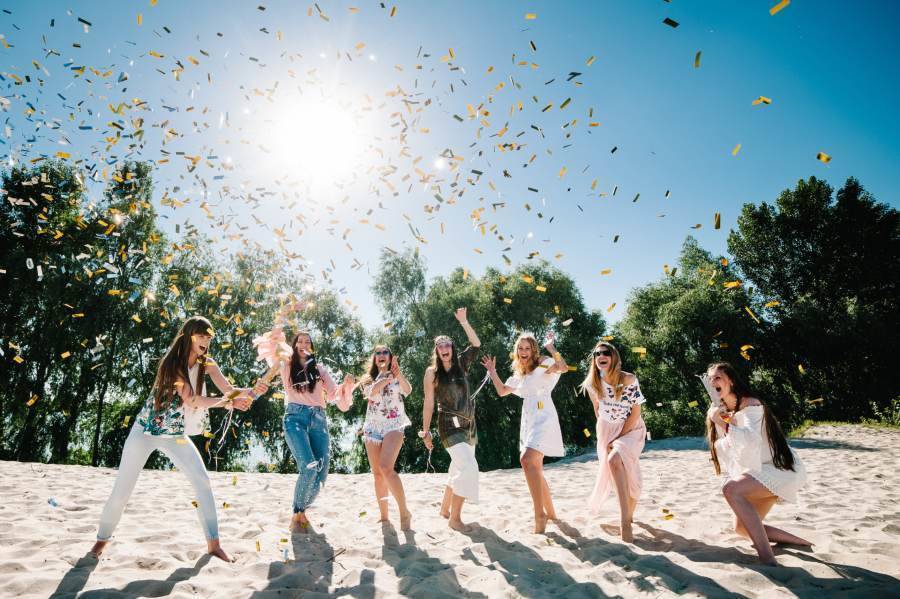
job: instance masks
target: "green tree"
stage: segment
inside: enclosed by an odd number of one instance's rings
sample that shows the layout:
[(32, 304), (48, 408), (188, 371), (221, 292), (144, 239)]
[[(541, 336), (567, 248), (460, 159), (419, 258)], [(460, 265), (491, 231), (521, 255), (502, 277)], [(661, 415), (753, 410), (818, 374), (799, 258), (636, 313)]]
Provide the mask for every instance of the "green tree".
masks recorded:
[(818, 418), (857, 420), (887, 409), (897, 392), (890, 384), (900, 327), (900, 299), (897, 292), (900, 279), (900, 212), (874, 200), (853, 177), (835, 195), (829, 184), (812, 177), (780, 195), (774, 204), (744, 204), (736, 230), (729, 235), (728, 248), (741, 272), (773, 306), (766, 314), (773, 323), (769, 348), (761, 357), (764, 363), (780, 370), (784, 379), (790, 381), (807, 400), (825, 399), (810, 406), (810, 414)]

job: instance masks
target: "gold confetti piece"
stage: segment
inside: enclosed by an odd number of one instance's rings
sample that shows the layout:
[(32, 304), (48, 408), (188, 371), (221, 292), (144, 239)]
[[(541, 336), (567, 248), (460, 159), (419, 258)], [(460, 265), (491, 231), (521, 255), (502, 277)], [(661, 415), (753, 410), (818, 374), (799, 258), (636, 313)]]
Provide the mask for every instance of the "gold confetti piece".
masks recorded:
[(587, 66), (591, 66), (595, 61), (595, 56), (591, 56), (587, 61), (586, 64)]
[(733, 281), (723, 282), (723, 287), (727, 289), (731, 289), (739, 287), (743, 284), (740, 280), (735, 280), (737, 281)]
[(226, 509), (230, 507), (230, 504), (224, 501), (222, 507)]
[(806, 371), (802, 364), (798, 364), (798, 369), (801, 374), (805, 374), (806, 372)]
[(613, 310), (616, 306), (616, 302), (614, 302), (607, 308), (607, 312), (609, 313), (613, 311)]
[(536, 13), (526, 13), (525, 15), (525, 19), (528, 20), (535, 20), (537, 17)]
[(766, 104), (768, 105), (772, 103), (771, 99), (763, 96), (759, 96), (757, 99), (752, 102), (752, 105)]
[(26, 406), (30, 407), (39, 399), (39, 395), (32, 395), (32, 397), (26, 402)]
[(543, 409), (544, 405), (542, 401), (538, 401), (538, 405), (537, 406), (539, 410)]
[(780, 2), (769, 9), (770, 16), (773, 16), (779, 12), (790, 4), (790, 0), (781, 0)]
[(72, 354), (68, 351), (61, 353), (61, 358), (64, 359), (66, 359), (70, 357), (71, 355)]
[(508, 298), (503, 298), (504, 303), (509, 304), (513, 303), (512, 302), (512, 299)]
[(696, 401), (691, 401), (686, 405), (691, 408), (696, 407), (698, 406), (698, 402)]
[(259, 540), (256, 540), (256, 551), (259, 552), (261, 551), (261, 545)]
[(716, 229), (717, 230), (721, 228), (721, 214), (717, 212), (716, 212), (714, 216), (714, 229)]
[(831, 160), (831, 156), (822, 152), (818, 152), (820, 153), (817, 153), (817, 159), (823, 163), (828, 164)]
[(745, 306), (744, 309), (751, 317), (758, 324), (760, 324), (760, 320), (758, 318), (755, 314), (749, 307)]
[(232, 486), (236, 486), (237, 485), (238, 479), (236, 475), (233, 475), (232, 480)]
[(546, 287), (545, 287), (541, 285), (537, 285), (535, 288), (536, 291), (541, 292), (545, 292), (547, 291)]
[(631, 351), (633, 352), (631, 353), (636, 353), (642, 355), (642, 356), (646, 354), (647, 350), (645, 347), (633, 347)]
[(143, 14), (139, 13), (137, 15), (137, 25), (140, 26), (142, 25), (142, 15)]
[(195, 500), (192, 500), (191, 503), (194, 508), (198, 508), (199, 507), (199, 503)]
[(671, 513), (663, 516), (663, 519), (666, 520), (671, 520), (675, 517), (673, 513), (672, 515)]
[(56, 154), (57, 157), (62, 159), (66, 159), (70, 158), (70, 153), (65, 152), (61, 151), (57, 151)]
[(397, 7), (395, 6), (393, 6), (390, 12), (390, 17), (394, 17), (396, 15), (397, 11)]
[(360, 511), (359, 513), (359, 517), (361, 518), (365, 516), (368, 513), (365, 511)]
[(780, 305), (780, 302), (776, 300), (771, 300), (773, 301), (766, 302), (764, 305), (765, 308), (769, 308), (774, 307)]
[(16, 363), (20, 364), (24, 362), (24, 360), (21, 356), (17, 355), (13, 357), (13, 359)]
[(521, 279), (526, 283), (531, 284), (534, 282), (534, 278), (528, 275), (522, 275)]
[(605, 268), (600, 271), (600, 275), (607, 275), (611, 274), (612, 270), (611, 268)]
[(741, 149), (741, 145), (739, 142), (733, 149), (731, 153), (732, 153), (733, 156), (736, 156), (740, 150)]
[(278, 541), (281, 543), (287, 543), (288, 541), (288, 539), (286, 538), (282, 538)]
[(583, 432), (586, 437), (590, 437), (591, 435), (590, 431), (586, 428), (585, 429), (584, 427)]
[(700, 66), (701, 55), (701, 51), (697, 51), (695, 56), (694, 63), (694, 68), (699, 68)]

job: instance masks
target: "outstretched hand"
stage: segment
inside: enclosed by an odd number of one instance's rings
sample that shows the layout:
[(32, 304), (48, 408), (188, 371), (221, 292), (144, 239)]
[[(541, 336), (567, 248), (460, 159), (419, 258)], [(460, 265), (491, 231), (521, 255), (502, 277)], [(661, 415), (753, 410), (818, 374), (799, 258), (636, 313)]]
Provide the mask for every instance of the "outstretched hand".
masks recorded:
[(401, 372), (398, 361), (396, 356), (391, 356), (390, 371), (395, 379), (400, 376)]
[(492, 375), (496, 373), (496, 358), (486, 355), (482, 359), (482, 364), (486, 369)]
[(461, 307), (456, 310), (454, 314), (455, 317), (461, 324), (467, 322), (467, 307)]

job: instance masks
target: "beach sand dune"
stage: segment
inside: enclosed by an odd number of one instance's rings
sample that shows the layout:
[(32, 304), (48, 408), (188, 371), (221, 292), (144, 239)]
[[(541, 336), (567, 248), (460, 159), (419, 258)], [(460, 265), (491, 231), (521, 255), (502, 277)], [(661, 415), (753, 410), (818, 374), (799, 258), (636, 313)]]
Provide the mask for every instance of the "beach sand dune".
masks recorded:
[(292, 536), (287, 530), (294, 475), (211, 473), (224, 547), (237, 559), (233, 565), (207, 558), (189, 482), (178, 472), (144, 471), (113, 540), (99, 563), (86, 555), (94, 539), (99, 513), (113, 485), (116, 470), (0, 461), (0, 597), (314, 597), (318, 595), (453, 597), (663, 597), (676, 596), (818, 597), (839, 592), (841, 597), (900, 596), (900, 433), (855, 426), (817, 426), (794, 443), (808, 467), (810, 479), (797, 504), (776, 505), (768, 521), (814, 541), (814, 550), (776, 549), (781, 568), (759, 567), (749, 542), (736, 536), (702, 439), (676, 439), (649, 443), (641, 461), (646, 487), (635, 517), (635, 544), (626, 545), (617, 540), (617, 501), (611, 496), (599, 518), (588, 515), (585, 502), (594, 480), (595, 460), (588, 455), (548, 465), (546, 472), (562, 522), (548, 525), (548, 535), (531, 535), (531, 501), (519, 469), (483, 473), (480, 505), (467, 505), (463, 516), (477, 524), (469, 535), (451, 532), (438, 512), (445, 474), (402, 475), (414, 516), (412, 533), (379, 524), (370, 475), (332, 475), (309, 516), (315, 524), (313, 533)]

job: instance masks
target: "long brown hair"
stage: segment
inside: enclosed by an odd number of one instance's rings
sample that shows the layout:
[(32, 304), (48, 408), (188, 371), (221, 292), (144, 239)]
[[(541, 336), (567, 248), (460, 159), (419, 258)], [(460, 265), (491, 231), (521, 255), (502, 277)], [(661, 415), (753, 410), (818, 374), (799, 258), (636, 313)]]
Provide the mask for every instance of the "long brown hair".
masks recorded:
[[(313, 393), (320, 378), (314, 352), (315, 350), (311, 334), (307, 331), (300, 331), (294, 337), (291, 344), (292, 352), (290, 371), (291, 385), (299, 391), (304, 392), (303, 387), (306, 387), (305, 392)], [(296, 344), (301, 335), (309, 338), (310, 342), (310, 353), (304, 363), (301, 360)]]
[[(776, 468), (783, 470), (794, 470), (794, 458), (782, 429), (779, 423), (766, 404), (756, 396), (730, 363), (722, 362), (709, 364), (707, 371), (719, 370), (731, 381), (732, 391), (737, 397), (734, 413), (739, 412), (744, 399), (754, 398), (762, 404), (764, 415), (764, 424), (773, 456), (773, 463)], [(714, 422), (707, 418), (706, 420), (707, 438), (714, 468), (717, 475), (722, 473), (715, 446), (718, 436), (718, 432)]]
[(158, 412), (166, 410), (172, 405), (174, 399), (178, 397), (179, 385), (188, 384), (192, 394), (200, 393), (205, 376), (206, 356), (198, 357), (199, 368), (196, 381), (192, 384), (189, 378), (188, 360), (192, 345), (193, 335), (214, 335), (212, 325), (206, 318), (199, 316), (193, 316), (185, 321), (169, 348), (159, 363), (153, 387), (154, 411)]
[(606, 377), (610, 385), (613, 387), (615, 400), (620, 401), (624, 386), (623, 382), (625, 377), (621, 367), (622, 364), (620, 355), (616, 347), (609, 343), (604, 341), (599, 341), (595, 346), (590, 355), (590, 364), (588, 373), (580, 386), (582, 393), (586, 392), (590, 389), (594, 390), (599, 398), (604, 397), (600, 374), (599, 370), (596, 366), (596, 358), (592, 352), (602, 347), (610, 350), (612, 354), (610, 363), (610, 367)]
[[(435, 387), (440, 383), (446, 383), (452, 378), (463, 377), (465, 374), (460, 363), (456, 345), (450, 337), (441, 335), (435, 338), (434, 343), (434, 350), (431, 365), (435, 373), (434, 383)], [(451, 342), (452, 352), (450, 360), (451, 364), (449, 371), (445, 370), (437, 348), (439, 343), (444, 343)]]
[(393, 358), (393, 354), (387, 345), (379, 344), (373, 348), (373, 352), (367, 374), (362, 379), (360, 382), (360, 386), (369, 384), (375, 381), (380, 372), (376, 362), (376, 357), (375, 353), (381, 348), (383, 348), (389, 352), (388, 361), (388, 369), (390, 369), (390, 365)]
[[(519, 335), (513, 347), (513, 359), (511, 365), (513, 371), (520, 376), (524, 376), (530, 373), (539, 366), (542, 360), (538, 343), (534, 335), (526, 332)], [(521, 362), (518, 355), (518, 346), (521, 341), (526, 341), (531, 348), (532, 352), (528, 363)]]

